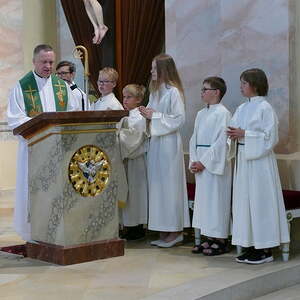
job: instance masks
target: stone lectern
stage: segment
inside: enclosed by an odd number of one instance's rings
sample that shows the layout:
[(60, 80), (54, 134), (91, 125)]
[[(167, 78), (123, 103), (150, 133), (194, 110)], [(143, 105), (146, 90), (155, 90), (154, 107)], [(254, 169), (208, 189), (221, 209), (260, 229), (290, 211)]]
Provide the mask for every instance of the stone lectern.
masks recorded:
[(23, 136), (28, 141), (29, 203), (30, 218), (33, 242), (27, 242), (27, 253), (29, 257), (59, 264), (66, 265), (117, 256), (124, 255), (124, 241), (118, 238), (118, 204), (126, 200), (127, 192), (127, 184), (116, 135), (116, 123), (129, 113), (122, 111), (88, 111), (86, 112), (59, 112), (43, 113), (14, 129), (14, 134)]

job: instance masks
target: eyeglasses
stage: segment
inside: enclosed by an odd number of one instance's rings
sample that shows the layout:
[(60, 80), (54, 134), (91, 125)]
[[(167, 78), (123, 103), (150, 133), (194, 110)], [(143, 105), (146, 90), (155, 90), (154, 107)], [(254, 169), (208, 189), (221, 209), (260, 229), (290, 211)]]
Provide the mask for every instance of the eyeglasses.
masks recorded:
[(61, 75), (65, 75), (70, 73), (72, 72), (56, 72), (56, 75), (61, 76)]
[(103, 80), (102, 82), (102, 80), (98, 80), (97, 83), (97, 84), (101, 85), (99, 84), (104, 84), (113, 83), (114, 81)]
[(207, 90), (219, 90), (215, 88), (205, 88), (204, 86), (201, 90), (201, 92), (205, 93)]

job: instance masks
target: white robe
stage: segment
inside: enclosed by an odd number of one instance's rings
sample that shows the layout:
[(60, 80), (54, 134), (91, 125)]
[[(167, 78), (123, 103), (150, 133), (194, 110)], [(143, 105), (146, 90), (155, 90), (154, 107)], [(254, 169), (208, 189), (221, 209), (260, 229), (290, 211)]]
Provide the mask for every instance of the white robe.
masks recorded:
[(185, 121), (185, 114), (184, 103), (180, 94), (177, 88), (168, 86), (162, 85), (157, 93), (151, 93), (148, 106), (157, 111), (153, 113), (150, 125), (150, 132), (151, 136), (147, 158), (148, 181), (149, 193), (149, 221), (148, 226), (149, 230), (172, 232), (182, 231), (184, 227), (189, 227), (190, 223), (188, 207), (187, 191), (182, 142), (179, 130), (183, 125)]
[(285, 243), (289, 242), (289, 235), (281, 185), (279, 177), (276, 159), (273, 150), (278, 141), (278, 122), (276, 114), (270, 104), (262, 97), (257, 96), (252, 98), (245, 103), (239, 106), (232, 119), (230, 125), (234, 127), (239, 127), (245, 130), (245, 138), (238, 141), (243, 145), (237, 145), (237, 142), (232, 142), (231, 149), (232, 156), (237, 153), (233, 190), (233, 215), (232, 244), (245, 247), (254, 246), (258, 249), (275, 247), (281, 243)]
[[(78, 87), (72, 90), (73, 97), (77, 100), (75, 101), (77, 101), (80, 108), (81, 111), (82, 109), (82, 97), (84, 100), (84, 110), (86, 111), (91, 110), (90, 107), (90, 102), (84, 91)], [(66, 82), (66, 84), (68, 84), (70, 88), (76, 83), (74, 82), (73, 82), (70, 84)]]
[(122, 209), (121, 216), (122, 218), (121, 223), (125, 226), (136, 226), (140, 224), (147, 224), (148, 220), (148, 194), (147, 181), (146, 158), (146, 146), (145, 142), (146, 136), (145, 134), (146, 130), (146, 120), (141, 115), (137, 107), (134, 109), (129, 111), (129, 117), (124, 118), (119, 133), (122, 157), (124, 160), (126, 170), (128, 187), (128, 196), (126, 206)]
[[(29, 219), (28, 180), (28, 151), (27, 140), (18, 135), (19, 141), (17, 160), (16, 196), (14, 212), (14, 227), (16, 232), (21, 236), (23, 240), (27, 241), (31, 240), (31, 228)], [(7, 116), (8, 124), (12, 129), (17, 127), (27, 121), (32, 119), (26, 115), (24, 100), (22, 91), (19, 81), (14, 88), (10, 91), (7, 112)], [(44, 113), (45, 112), (51, 112), (56, 111), (53, 89), (51, 81), (51, 77), (47, 78), (41, 78), (34, 73), (35, 78), (40, 93), (40, 97)], [(73, 97), (72, 93), (67, 84), (68, 98), (68, 103), (67, 110), (81, 110), (77, 102)]]
[(111, 93), (107, 95), (99, 98), (98, 100), (90, 105), (90, 110), (97, 110), (95, 111), (102, 110), (124, 110), (123, 106), (122, 105), (115, 96), (114, 93)]
[(227, 158), (227, 152), (228, 148), (227, 143), (226, 129), (229, 123), (231, 116), (230, 112), (221, 104), (215, 104), (207, 107), (198, 112), (195, 122), (194, 131), (190, 141), (190, 163), (199, 161), (206, 167), (203, 171), (195, 174), (196, 188), (193, 216), (193, 227), (201, 229), (201, 234), (211, 237), (220, 238), (227, 238), (229, 233), (231, 210), (231, 165)]

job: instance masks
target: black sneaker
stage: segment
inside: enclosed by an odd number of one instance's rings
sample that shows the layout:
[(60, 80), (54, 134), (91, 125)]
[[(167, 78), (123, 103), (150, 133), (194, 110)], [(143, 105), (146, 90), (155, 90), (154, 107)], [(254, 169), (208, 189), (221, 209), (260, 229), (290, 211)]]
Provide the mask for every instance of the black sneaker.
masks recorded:
[(245, 263), (250, 264), (260, 264), (264, 263), (271, 262), (274, 260), (271, 251), (266, 252), (262, 249), (258, 249), (251, 253), (251, 255), (247, 258), (245, 259)]
[(242, 263), (246, 263), (247, 258), (251, 255), (254, 250), (254, 247), (248, 247), (250, 248), (246, 248), (245, 252), (241, 255), (235, 258), (236, 262)]

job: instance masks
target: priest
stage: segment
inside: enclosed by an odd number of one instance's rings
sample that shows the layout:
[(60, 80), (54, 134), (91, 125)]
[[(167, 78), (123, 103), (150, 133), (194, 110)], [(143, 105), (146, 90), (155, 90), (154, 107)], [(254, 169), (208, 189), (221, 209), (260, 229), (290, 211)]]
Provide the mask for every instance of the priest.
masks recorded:
[[(51, 46), (42, 44), (35, 47), (33, 54), (33, 60), (34, 70), (28, 73), (18, 81), (14, 88), (10, 91), (9, 95), (7, 111), (7, 118), (9, 127), (13, 129), (18, 126), (29, 120), (35, 116), (43, 112), (68, 111), (80, 110), (80, 104), (74, 99), (71, 91), (64, 81), (52, 74), (53, 69), (55, 62), (55, 54)], [(17, 233), (21, 236), (23, 240), (27, 241), (31, 240), (30, 209), (30, 202), (28, 196), (28, 151), (27, 140), (18, 135), (19, 143), (17, 162), (16, 199), (14, 214), (14, 227)]]

